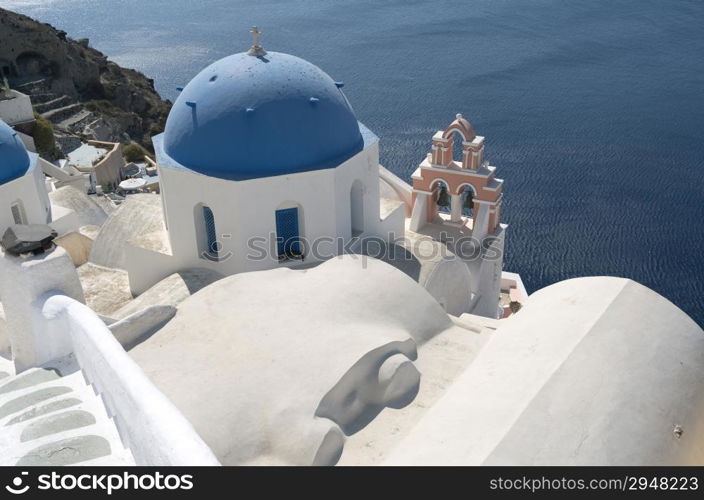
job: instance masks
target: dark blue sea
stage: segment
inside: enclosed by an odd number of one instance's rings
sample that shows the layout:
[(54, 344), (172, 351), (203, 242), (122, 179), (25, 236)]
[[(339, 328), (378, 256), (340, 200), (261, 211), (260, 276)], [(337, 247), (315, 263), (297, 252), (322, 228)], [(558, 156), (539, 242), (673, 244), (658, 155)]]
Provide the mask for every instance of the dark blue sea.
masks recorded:
[(74, 38), (86, 37), (116, 62), (139, 70), (152, 77), (163, 96), (173, 100), (179, 87), (212, 61), (250, 47), (249, 26), (262, 26), (265, 48), (295, 54), (316, 64), (342, 82), (359, 118), (381, 137), (381, 162), (406, 180), (429, 149), (431, 135), (461, 111), (487, 139), (487, 157), (506, 181), (504, 220), (509, 224), (506, 269), (521, 274), (530, 292), (562, 279), (590, 275), (614, 275), (632, 278), (662, 293), (704, 326), (704, 53), (704, 2), (700, 0), (443, 0), (429, 1), (395, 0), (0, 0), (1, 6), (25, 13), (67, 31)]

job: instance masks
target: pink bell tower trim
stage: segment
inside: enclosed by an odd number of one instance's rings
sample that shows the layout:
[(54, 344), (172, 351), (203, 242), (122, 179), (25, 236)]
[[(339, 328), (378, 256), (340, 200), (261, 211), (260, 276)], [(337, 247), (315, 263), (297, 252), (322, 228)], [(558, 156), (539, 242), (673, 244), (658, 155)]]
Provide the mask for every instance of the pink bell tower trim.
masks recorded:
[[(413, 211), (411, 221), (411, 230), (417, 231), (428, 222), (442, 222), (439, 217), (436, 201), (440, 186), (444, 183), (451, 197), (451, 223), (466, 224), (461, 212), (462, 194), (469, 189), (473, 200), (472, 218), (473, 226), (472, 234), (479, 239), (495, 232), (499, 225), (502, 199), (503, 180), (495, 177), (496, 168), (483, 161), (484, 137), (477, 136), (471, 123), (458, 113), (456, 119), (443, 130), (436, 132), (432, 138), (432, 149), (412, 176), (413, 186)], [(453, 160), (455, 147), (462, 147), (462, 161)], [(462, 139), (461, 143), (455, 143), (457, 134)]]

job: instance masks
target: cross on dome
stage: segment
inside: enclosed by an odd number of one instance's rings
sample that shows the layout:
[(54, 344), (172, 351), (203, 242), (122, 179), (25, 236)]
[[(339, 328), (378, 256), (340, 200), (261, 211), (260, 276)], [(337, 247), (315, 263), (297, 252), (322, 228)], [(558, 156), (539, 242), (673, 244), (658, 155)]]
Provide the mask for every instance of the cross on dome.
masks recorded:
[(259, 46), (259, 41), (262, 35), (262, 34), (261, 30), (256, 26), (254, 26), (250, 29), (250, 33), (252, 33), (253, 41), (253, 45), (255, 46)]
[(267, 54), (266, 50), (260, 45), (260, 40), (263, 33), (257, 26), (253, 26), (250, 30), (253, 40), (253, 46), (249, 49), (248, 54), (249, 55), (257, 57), (263, 56)]

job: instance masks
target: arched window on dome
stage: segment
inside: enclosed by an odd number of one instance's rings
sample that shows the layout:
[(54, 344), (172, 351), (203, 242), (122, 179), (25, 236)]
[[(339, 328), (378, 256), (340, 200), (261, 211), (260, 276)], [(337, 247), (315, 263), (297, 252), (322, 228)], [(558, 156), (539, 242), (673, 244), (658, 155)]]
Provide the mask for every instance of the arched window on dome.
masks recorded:
[(206, 205), (202, 204), (197, 204), (194, 210), (195, 226), (195, 230), (197, 242), (198, 254), (200, 258), (215, 262), (219, 260), (220, 243), (217, 238), (215, 219), (212, 209)]
[(25, 212), (23, 204), (21, 200), (16, 200), (18, 201), (13, 202), (10, 207), (14, 223), (15, 224), (27, 224), (26, 212)]
[(351, 228), (351, 233), (353, 237), (358, 236), (364, 232), (364, 187), (360, 180), (355, 180), (350, 191), (350, 206)]

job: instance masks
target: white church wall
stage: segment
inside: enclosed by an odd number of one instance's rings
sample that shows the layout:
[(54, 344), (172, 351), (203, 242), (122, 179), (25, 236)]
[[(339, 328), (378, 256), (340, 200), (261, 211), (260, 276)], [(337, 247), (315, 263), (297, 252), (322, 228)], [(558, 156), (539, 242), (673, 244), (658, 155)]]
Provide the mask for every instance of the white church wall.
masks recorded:
[(50, 220), (51, 214), (48, 196), (43, 184), (43, 176), (41, 169), (35, 168), (32, 171), (21, 177), (0, 185), (0, 237), (7, 228), (15, 223), (11, 208), (14, 203), (21, 202), (22, 210), (26, 223), (33, 224), (45, 224)]
[(379, 216), (378, 201), (374, 204), (374, 186), (378, 194), (378, 178), (374, 177), (373, 165), (378, 165), (378, 142), (370, 146), (352, 158), (335, 169), (335, 184), (334, 189), (335, 199), (337, 235), (341, 237), (346, 241), (352, 237), (352, 211), (351, 195), (353, 187), (357, 182), (358, 195), (355, 202), (362, 201), (362, 207), (356, 206), (355, 210), (363, 221), (361, 224), (365, 233), (375, 230)]
[(362, 208), (354, 207), (359, 218), (363, 219), (363, 231), (366, 236), (373, 235), (388, 241), (390, 233), (400, 238), (404, 231), (404, 210), (396, 210), (385, 219), (380, 220), (380, 194), (379, 181), (380, 173), (379, 158), (379, 143), (375, 142), (361, 152), (335, 169), (335, 185), (337, 234), (346, 240), (352, 237), (353, 215), (353, 206), (352, 197), (353, 188), (361, 183), (362, 199)]
[[(356, 180), (363, 185), (364, 225), (372, 234), (380, 234), (378, 186), (378, 145), (374, 144), (336, 168), (235, 182), (167, 168), (159, 168), (167, 226), (173, 252), (173, 261), (148, 274), (155, 275), (174, 270), (174, 266), (201, 267), (210, 268), (224, 274), (266, 269), (282, 266), (297, 266), (301, 261), (288, 261), (280, 263), (276, 254), (276, 223), (275, 214), (278, 209), (295, 206), (299, 207), (299, 231), (305, 247), (318, 242), (315, 254), (310, 248), (305, 248), (305, 265), (321, 256), (331, 256), (337, 253), (338, 244), (328, 239), (337, 237), (347, 240), (351, 237), (351, 217), (350, 191)], [(221, 244), (218, 263), (200, 257), (198, 242), (204, 238), (193, 209), (202, 203), (213, 211), (218, 240)]]
[(11, 207), (20, 200), (24, 206), (24, 201), (28, 196), (26, 189), (27, 180), (23, 177), (9, 182), (0, 186), (0, 233), (4, 234), (7, 228), (15, 223)]
[[(298, 204), (301, 208), (300, 235), (310, 241), (325, 235), (335, 235), (334, 215), (329, 208), (334, 205), (332, 190), (333, 175), (329, 170), (235, 182), (169, 169), (160, 169), (161, 183), (166, 187), (162, 193), (167, 210), (167, 223), (173, 254), (177, 261), (189, 263), (189, 267), (205, 267), (226, 274), (270, 268), (279, 265), (274, 246), (260, 259), (247, 258), (251, 251), (247, 246), (252, 237), (268, 237), (276, 234), (275, 211), (283, 207)], [(199, 257), (197, 224), (194, 215), (194, 208), (200, 204), (206, 205), (212, 210), (215, 222), (217, 238), (221, 245), (218, 263)], [(269, 246), (269, 242), (259, 242), (262, 248)]]
[[(159, 167), (161, 189), (165, 218), (173, 255), (164, 255), (134, 246), (127, 245), (127, 264), (132, 292), (138, 294), (173, 272), (192, 267), (205, 267), (224, 275), (282, 267), (305, 265), (337, 255), (352, 235), (352, 186), (359, 186), (361, 206), (356, 209), (365, 233), (388, 239), (390, 232), (399, 237), (403, 234), (404, 212), (402, 205), (382, 222), (380, 218), (378, 143), (374, 143), (336, 168), (235, 182), (184, 171)], [(295, 207), (299, 210), (299, 231), (304, 249), (305, 260), (279, 261), (276, 250), (276, 210)], [(217, 261), (203, 257), (203, 241), (207, 238), (201, 213), (203, 205), (212, 210), (219, 249)]]
[[(245, 257), (243, 265), (243, 270), (250, 271), (279, 267), (275, 241), (271, 241), (271, 248), (267, 259), (246, 258), (251, 252), (247, 246), (248, 240), (252, 237), (260, 237), (276, 234), (276, 210), (285, 208), (294, 203), (299, 205), (299, 227), (300, 235), (304, 240), (304, 253), (306, 257), (305, 263), (318, 260), (309, 247), (325, 236), (333, 236), (337, 234), (335, 225), (334, 170), (323, 170), (292, 175), (255, 179), (242, 186), (242, 198), (247, 201), (242, 206), (241, 222), (245, 237), (234, 241), (234, 251)], [(257, 201), (259, 197), (270, 193), (264, 200)], [(321, 250), (330, 252), (330, 247)], [(292, 261), (293, 266), (300, 261)]]
[(492, 236), (491, 248), (483, 252), (484, 258), (465, 261), (471, 274), (472, 294), (476, 301), (468, 312), (473, 314), (497, 319), (500, 315), (499, 307), (502, 277), (506, 225), (501, 225), (501, 230)]

